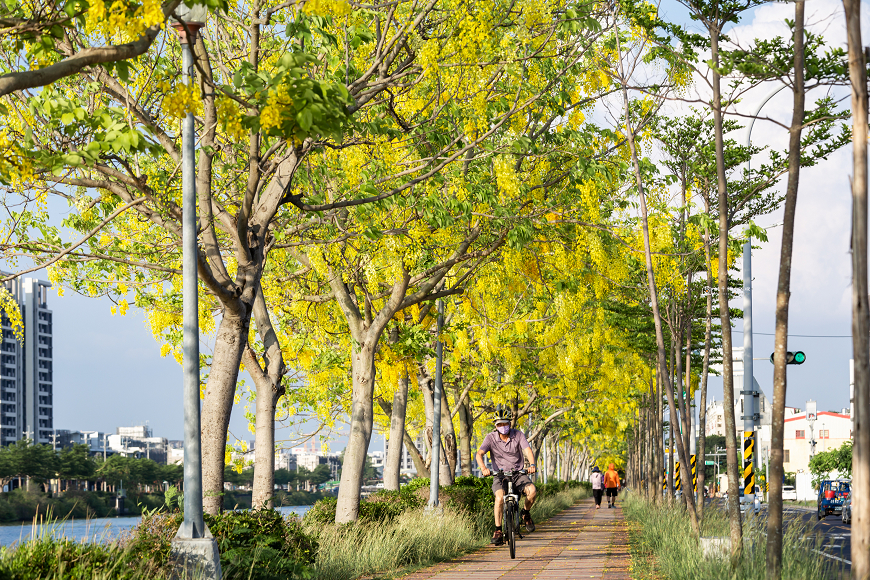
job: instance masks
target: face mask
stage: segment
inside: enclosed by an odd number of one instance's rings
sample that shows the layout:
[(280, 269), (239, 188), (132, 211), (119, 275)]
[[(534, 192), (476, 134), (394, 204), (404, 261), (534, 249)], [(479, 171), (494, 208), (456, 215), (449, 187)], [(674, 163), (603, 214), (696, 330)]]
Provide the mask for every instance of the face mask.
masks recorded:
[(504, 435), (508, 434), (510, 430), (510, 426), (508, 425), (498, 425), (497, 427), (496, 425), (496, 429), (500, 434)]

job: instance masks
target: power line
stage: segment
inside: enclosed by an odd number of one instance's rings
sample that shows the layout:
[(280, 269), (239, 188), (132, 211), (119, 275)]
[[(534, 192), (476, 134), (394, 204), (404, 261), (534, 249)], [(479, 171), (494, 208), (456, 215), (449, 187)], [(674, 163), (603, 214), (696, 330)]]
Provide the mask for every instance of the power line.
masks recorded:
[[(852, 335), (816, 335), (794, 334), (788, 334), (789, 337), (817, 338), (852, 338)], [(754, 332), (754, 330), (753, 334), (759, 335), (770, 336), (775, 336), (775, 333)], [(732, 330), (733, 333), (742, 333), (745, 331), (739, 330)]]

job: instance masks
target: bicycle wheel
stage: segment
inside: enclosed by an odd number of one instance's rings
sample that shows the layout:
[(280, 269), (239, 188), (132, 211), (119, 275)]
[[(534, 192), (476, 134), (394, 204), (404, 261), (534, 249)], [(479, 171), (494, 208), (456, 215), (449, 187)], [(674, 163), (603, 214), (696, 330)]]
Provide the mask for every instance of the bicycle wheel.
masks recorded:
[(517, 509), (513, 502), (508, 502), (506, 508), (506, 512), (504, 516), (504, 521), (506, 525), (507, 538), (509, 546), (510, 555), (511, 559), (515, 559), (516, 541), (516, 535), (517, 531), (515, 527), (515, 513)]

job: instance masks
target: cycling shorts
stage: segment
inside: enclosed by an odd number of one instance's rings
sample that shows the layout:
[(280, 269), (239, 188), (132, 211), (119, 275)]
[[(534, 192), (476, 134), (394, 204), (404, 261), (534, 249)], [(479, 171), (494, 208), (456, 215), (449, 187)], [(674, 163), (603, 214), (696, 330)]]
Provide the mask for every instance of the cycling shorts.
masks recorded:
[[(517, 493), (522, 493), (525, 487), (532, 484), (532, 482), (528, 475), (516, 474), (512, 477), (514, 488)], [(498, 475), (494, 475), (493, 480), (492, 489), (493, 493), (499, 490), (506, 490), (506, 478), (499, 477)]]

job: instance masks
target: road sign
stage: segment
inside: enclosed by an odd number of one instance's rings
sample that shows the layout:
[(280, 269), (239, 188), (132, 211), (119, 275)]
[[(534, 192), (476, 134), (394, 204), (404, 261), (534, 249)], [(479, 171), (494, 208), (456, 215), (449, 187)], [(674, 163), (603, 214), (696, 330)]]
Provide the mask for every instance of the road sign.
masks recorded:
[(711, 460), (705, 460), (705, 465), (709, 465), (710, 466), (715, 465), (715, 462)]

